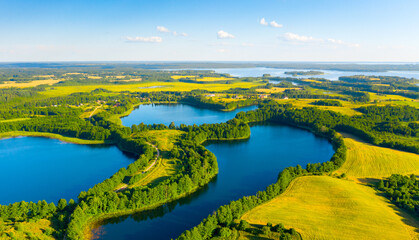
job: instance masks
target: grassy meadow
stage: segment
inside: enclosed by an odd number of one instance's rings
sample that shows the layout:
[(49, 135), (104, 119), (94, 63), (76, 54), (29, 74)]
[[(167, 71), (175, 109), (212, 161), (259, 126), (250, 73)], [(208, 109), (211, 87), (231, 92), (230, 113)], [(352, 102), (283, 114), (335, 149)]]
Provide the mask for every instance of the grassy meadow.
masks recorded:
[(381, 178), (388, 177), (392, 174), (401, 174), (405, 175), (410, 174), (419, 174), (419, 155), (411, 153), (376, 146), (353, 139), (345, 136), (344, 140), (347, 147), (347, 159), (340, 169), (336, 170), (338, 174), (345, 173), (348, 177), (355, 178)]
[(302, 235), (303, 239), (338, 239), (342, 240), (349, 239), (417, 239), (418, 235), (416, 230), (419, 226), (419, 222), (393, 205), (385, 198), (377, 195), (374, 189), (350, 181), (324, 176), (304, 176), (294, 180), (282, 195), (247, 212), (242, 218), (252, 224), (260, 224), (265, 225), (269, 222), (275, 224), (283, 223), (288, 228), (294, 228)]

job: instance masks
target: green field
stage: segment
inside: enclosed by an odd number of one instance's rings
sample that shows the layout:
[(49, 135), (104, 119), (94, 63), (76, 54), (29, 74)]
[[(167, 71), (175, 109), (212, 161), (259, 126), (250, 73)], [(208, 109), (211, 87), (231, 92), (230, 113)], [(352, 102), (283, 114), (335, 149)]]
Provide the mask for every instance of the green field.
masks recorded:
[(344, 140), (348, 150), (347, 153), (347, 159), (340, 169), (336, 172), (339, 174), (344, 173), (349, 177), (360, 178), (379, 178), (388, 177), (392, 174), (419, 174), (419, 155), (411, 153), (380, 147), (374, 146), (370, 144), (355, 140), (351, 138), (345, 137)]
[(303, 239), (374, 239), (417, 239), (418, 235), (416, 231), (419, 226), (419, 222), (390, 203), (384, 197), (378, 196), (372, 188), (349, 181), (325, 176), (304, 176), (294, 180), (282, 195), (247, 212), (242, 218), (252, 224), (260, 224), (265, 225), (269, 222), (275, 224), (283, 223), (288, 228), (294, 228), (302, 235)]

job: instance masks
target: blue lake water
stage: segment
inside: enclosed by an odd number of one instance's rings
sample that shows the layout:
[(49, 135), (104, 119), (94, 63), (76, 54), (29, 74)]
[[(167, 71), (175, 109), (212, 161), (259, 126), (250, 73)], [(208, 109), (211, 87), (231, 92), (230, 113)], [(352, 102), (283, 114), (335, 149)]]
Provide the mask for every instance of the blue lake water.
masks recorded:
[[(187, 197), (150, 211), (141, 212), (133, 215), (109, 219), (103, 222), (101, 226), (93, 231), (95, 238), (104, 239), (167, 239), (175, 238), (185, 231), (195, 226), (220, 206), (247, 195), (252, 195), (276, 181), (278, 173), (285, 168), (299, 164), (305, 167), (307, 163), (324, 162), (329, 160), (333, 153), (332, 145), (326, 140), (315, 136), (307, 131), (287, 126), (267, 124), (251, 126), (251, 138), (247, 140), (211, 143), (206, 147), (217, 156), (219, 168), (219, 175), (208, 186)], [(140, 108), (139, 112), (145, 116), (154, 115), (155, 108)], [(166, 119), (154, 119), (158, 122), (167, 121)], [(176, 115), (175, 110), (171, 115)], [(217, 112), (221, 115), (226, 113)]]
[(69, 200), (70, 198), (77, 199), (78, 194), (82, 191), (88, 190), (89, 188), (113, 175), (117, 170), (130, 164), (136, 159), (124, 153), (114, 146), (92, 145), (82, 145), (67, 143), (54, 139), (35, 137), (19, 137), (0, 140), (0, 164), (2, 167), (2, 172), (0, 175), (0, 204), (7, 204), (24, 200), (28, 202), (33, 201), (44, 200), (55, 203), (62, 198)]
[(235, 117), (236, 114), (241, 111), (247, 111), (256, 109), (258, 106), (252, 106), (240, 108), (230, 112), (224, 112), (208, 109), (197, 108), (195, 107), (183, 104), (144, 104), (146, 105), (141, 105), (137, 108), (128, 116), (121, 118), (123, 125), (130, 127), (134, 124), (139, 124), (142, 122), (145, 124), (161, 124), (169, 125), (173, 121), (177, 125), (184, 124), (188, 125), (208, 123), (218, 123), (225, 122)]
[[(338, 80), (339, 77), (344, 76), (362, 75), (371, 76), (396, 76), (410, 78), (414, 78), (419, 79), (419, 71), (398, 71), (376, 72), (371, 72), (349, 71), (344, 71), (309, 69), (288, 69), (270, 68), (259, 67), (255, 68), (228, 68), (206, 69), (200, 69), (203, 70), (213, 70), (218, 73), (227, 73), (233, 76), (238, 77), (260, 77), (264, 74), (270, 74), (276, 77), (283, 77), (306, 78), (310, 77), (317, 78), (325, 78), (331, 80)], [(325, 72), (326, 73), (322, 75), (300, 76), (295, 76), (285, 74), (284, 72), (297, 71), (311, 71), (309, 70)]]

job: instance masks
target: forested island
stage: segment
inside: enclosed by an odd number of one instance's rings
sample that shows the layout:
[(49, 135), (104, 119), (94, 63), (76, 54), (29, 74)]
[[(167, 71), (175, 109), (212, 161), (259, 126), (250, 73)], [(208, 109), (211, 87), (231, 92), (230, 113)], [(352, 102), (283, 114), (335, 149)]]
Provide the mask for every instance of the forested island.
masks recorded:
[[(311, 162), (305, 166), (291, 166), (278, 173), (278, 179), (264, 190), (240, 199), (232, 199), (229, 205), (221, 206), (194, 228), (185, 230), (177, 239), (250, 239), (257, 237), (268, 239), (305, 239), (308, 225), (302, 226), (284, 219), (269, 217), (252, 218), (253, 211), (261, 211), (272, 202), (285, 202), (291, 185), (298, 187), (299, 181), (323, 181), (328, 184), (368, 194), (375, 190), (385, 197), (373, 199), (375, 205), (384, 204), (387, 199), (397, 211), (406, 211), (406, 215), (416, 219), (418, 212), (418, 182), (416, 176), (419, 172), (419, 80), (412, 78), (377, 76), (347, 76), (333, 82), (325, 78), (302, 79), (289, 77), (236, 77), (208, 70), (176, 70), (164, 71), (145, 69), (143, 64), (114, 64), (85, 67), (58, 63), (22, 64), (2, 64), (0, 71), (0, 137), (31, 136), (49, 137), (80, 144), (104, 144), (117, 146), (120, 150), (134, 155), (136, 160), (124, 168), (116, 169), (112, 176), (79, 193), (77, 199), (61, 199), (54, 203), (41, 199), (37, 202), (22, 201), (0, 206), (0, 239), (87, 239), (91, 237), (91, 230), (107, 219), (143, 212), (186, 197), (208, 185), (218, 174), (218, 158), (204, 146), (209, 141), (232, 141), (252, 138), (250, 125), (267, 123), (286, 125), (304, 129), (329, 141), (333, 145), (334, 155), (326, 162)], [(166, 125), (137, 123), (131, 126), (122, 126), (120, 118), (128, 115), (137, 107), (145, 104), (182, 104), (219, 111), (230, 111), (247, 106), (258, 106), (256, 110), (238, 113), (234, 118), (222, 123), (186, 125), (180, 122)], [(344, 69), (368, 68), (373, 69), (414, 68), (417, 66), (359, 66), (351, 64), (338, 67)], [(320, 74), (316, 71), (294, 71), (293, 76)], [(184, 67), (179, 62), (171, 65), (152, 65), (157, 68)], [(331, 69), (332, 65), (322, 64), (318, 69)], [(293, 64), (278, 64), (292, 69)], [(193, 68), (201, 64), (195, 63), (187, 66)], [(353, 166), (363, 166), (358, 171)]]
[(317, 71), (287, 71), (289, 72), (284, 72), (284, 74), (294, 76), (294, 77), (297, 76), (308, 76), (319, 75), (323, 75), (324, 73), (325, 72)]

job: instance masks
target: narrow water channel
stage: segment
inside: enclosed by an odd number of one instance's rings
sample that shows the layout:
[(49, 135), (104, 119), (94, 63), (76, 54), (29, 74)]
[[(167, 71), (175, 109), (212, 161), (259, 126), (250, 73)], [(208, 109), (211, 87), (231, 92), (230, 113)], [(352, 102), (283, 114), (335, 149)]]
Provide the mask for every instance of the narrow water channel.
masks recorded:
[(206, 187), (188, 197), (150, 211), (143, 212), (133, 215), (110, 219), (104, 222), (102, 226), (94, 230), (95, 239), (162, 239), (166, 240), (177, 237), (183, 232), (195, 226), (220, 206), (247, 195), (253, 195), (258, 191), (275, 182), (278, 174), (282, 169), (299, 164), (304, 167), (307, 163), (311, 163), (328, 161), (333, 153), (332, 145), (326, 140), (315, 136), (308, 131), (281, 125), (265, 124), (251, 127), (251, 138), (247, 140), (211, 143), (206, 147), (217, 156), (219, 168), (219, 175)]

